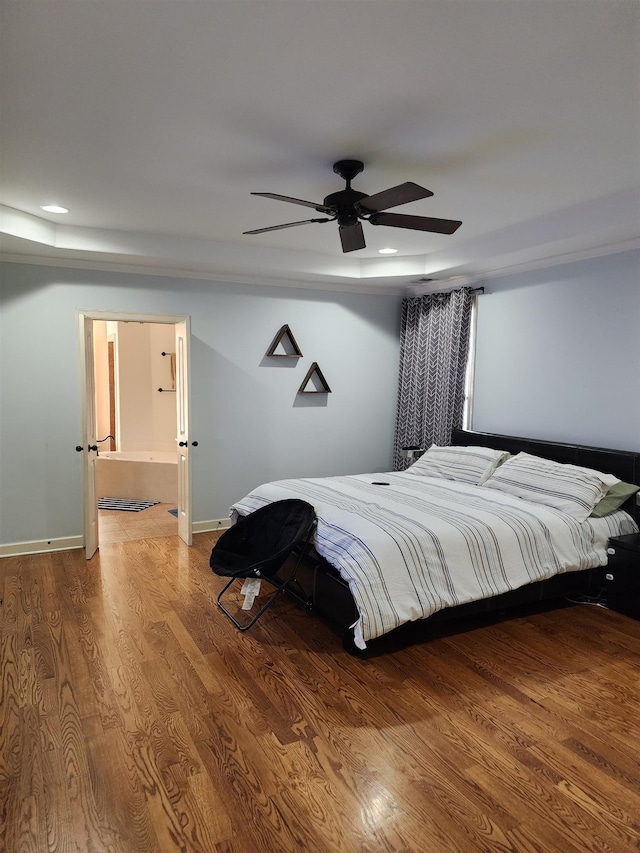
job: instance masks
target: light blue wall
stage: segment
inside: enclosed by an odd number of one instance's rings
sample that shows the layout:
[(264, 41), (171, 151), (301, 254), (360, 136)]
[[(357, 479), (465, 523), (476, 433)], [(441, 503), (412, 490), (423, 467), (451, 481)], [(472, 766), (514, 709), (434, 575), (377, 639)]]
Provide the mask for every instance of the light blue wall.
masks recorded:
[[(390, 469), (399, 350), (399, 298), (348, 294), (12, 264), (0, 267), (0, 544), (80, 535), (82, 531), (81, 459), (74, 449), (80, 438), (79, 384), (75, 311), (94, 309), (148, 313), (189, 314), (192, 319), (192, 437), (201, 443), (194, 453), (194, 521), (225, 518), (230, 504), (260, 482), (291, 476), (316, 476)], [(478, 301), (477, 353), (473, 429), (640, 451), (640, 252), (631, 252), (484, 281), (487, 292)], [(302, 361), (264, 358), (275, 331), (288, 322), (304, 354)], [(295, 393), (309, 365), (318, 361), (334, 393), (300, 398)]]
[[(82, 531), (81, 455), (74, 450), (80, 439), (79, 386), (76, 323), (77, 309), (191, 315), (192, 435), (200, 444), (193, 452), (193, 516), (196, 521), (228, 517), (229, 505), (261, 482), (288, 477), (389, 470), (391, 466), (399, 349), (399, 298), (201, 281), (5, 263), (1, 268), (0, 371), (0, 544), (80, 535)], [(288, 322), (304, 355), (301, 360), (264, 358), (274, 335)], [(297, 397), (296, 392), (311, 362), (318, 362), (333, 393)]]
[(472, 427), (476, 430), (640, 451), (640, 251), (631, 251), (595, 259), (485, 280), (486, 293), (479, 298), (474, 413)]

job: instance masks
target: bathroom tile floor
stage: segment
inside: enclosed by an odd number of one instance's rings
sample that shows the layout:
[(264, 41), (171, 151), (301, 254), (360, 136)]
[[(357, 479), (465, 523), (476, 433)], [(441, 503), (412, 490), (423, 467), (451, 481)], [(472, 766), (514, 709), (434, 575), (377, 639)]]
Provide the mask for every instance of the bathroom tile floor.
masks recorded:
[(177, 535), (177, 518), (168, 511), (175, 508), (176, 504), (166, 503), (161, 503), (138, 512), (132, 512), (113, 510), (99, 510), (98, 514), (99, 534), (99, 541), (103, 544), (140, 539), (154, 538), (171, 535)]

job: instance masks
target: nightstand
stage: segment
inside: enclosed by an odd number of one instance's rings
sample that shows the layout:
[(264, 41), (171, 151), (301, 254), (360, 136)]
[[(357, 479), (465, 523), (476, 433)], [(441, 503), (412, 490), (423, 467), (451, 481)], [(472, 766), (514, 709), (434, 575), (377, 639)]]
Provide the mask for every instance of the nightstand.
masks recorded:
[(630, 534), (611, 538), (607, 549), (608, 557), (608, 563), (605, 569), (607, 607), (611, 609), (640, 620), (640, 534)]

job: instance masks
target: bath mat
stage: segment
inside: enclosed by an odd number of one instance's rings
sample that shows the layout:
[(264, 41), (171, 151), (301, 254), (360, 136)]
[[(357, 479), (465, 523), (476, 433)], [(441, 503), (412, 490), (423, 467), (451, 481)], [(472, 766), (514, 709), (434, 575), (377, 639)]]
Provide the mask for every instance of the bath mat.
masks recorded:
[(148, 501), (124, 499), (105, 497), (98, 500), (98, 509), (112, 510), (129, 511), (137, 512), (161, 503), (158, 501)]
[(173, 508), (175, 509), (169, 509), (168, 512), (177, 518), (178, 514), (178, 512), (177, 508)]

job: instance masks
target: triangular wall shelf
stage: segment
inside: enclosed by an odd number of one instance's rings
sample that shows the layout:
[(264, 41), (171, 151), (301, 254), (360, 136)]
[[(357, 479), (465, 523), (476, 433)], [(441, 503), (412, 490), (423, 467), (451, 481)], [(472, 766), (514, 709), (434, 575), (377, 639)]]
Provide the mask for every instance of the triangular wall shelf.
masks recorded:
[[(267, 352), (267, 356), (297, 358), (302, 357), (302, 353), (288, 325), (286, 324), (280, 328)], [(276, 351), (279, 347), (281, 351)]]
[[(299, 388), (298, 394), (307, 394), (332, 393), (321, 370), (315, 361), (311, 366)], [(307, 387), (311, 382), (313, 386), (311, 390), (307, 390)], [(315, 387), (319, 385), (321, 387)]]

